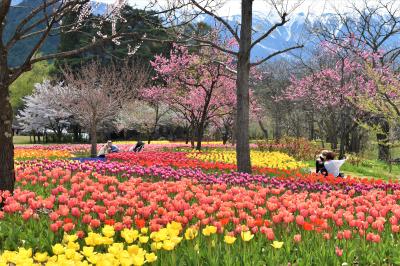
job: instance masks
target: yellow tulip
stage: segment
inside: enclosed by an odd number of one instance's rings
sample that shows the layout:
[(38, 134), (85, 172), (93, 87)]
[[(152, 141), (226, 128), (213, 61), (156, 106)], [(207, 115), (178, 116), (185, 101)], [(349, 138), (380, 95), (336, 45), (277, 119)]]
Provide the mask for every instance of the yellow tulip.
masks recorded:
[(175, 243), (169, 240), (165, 240), (163, 243), (163, 249), (169, 251), (173, 250), (175, 247)]
[(192, 240), (197, 237), (198, 233), (198, 230), (196, 228), (190, 227), (192, 228), (188, 228), (185, 233), (185, 239), (188, 240)]
[(35, 254), (34, 259), (38, 262), (45, 262), (47, 261), (49, 257), (47, 252), (43, 252), (43, 253), (38, 252), (36, 253)]
[(209, 236), (216, 233), (217, 229), (215, 226), (211, 226), (207, 225), (202, 231), (203, 235), (208, 236)]
[(163, 247), (163, 243), (161, 242), (153, 242), (151, 245), (151, 249), (152, 251), (156, 251), (162, 248)]
[(129, 254), (134, 255), (138, 254), (139, 248), (139, 246), (137, 245), (131, 245), (127, 247), (127, 249), (129, 253)]
[(90, 257), (94, 255), (95, 254), (94, 251), (94, 247), (90, 246), (91, 247), (86, 246), (85, 245), (82, 249), (81, 253), (86, 257)]
[(147, 236), (140, 236), (139, 238), (139, 242), (142, 243), (147, 243), (149, 239), (149, 237)]
[(284, 242), (274, 241), (272, 241), (274, 242), (270, 245), (276, 249), (279, 249), (283, 247)]
[(105, 225), (102, 230), (103, 235), (110, 238), (114, 236), (115, 232), (114, 227), (109, 225)]
[(149, 253), (145, 255), (146, 261), (146, 262), (151, 263), (157, 260), (157, 255), (156, 257), (155, 253)]
[(249, 231), (245, 231), (247, 232), (241, 232), (241, 237), (243, 241), (247, 242), (251, 240), (252, 238), (253, 240), (254, 235)]
[(27, 249), (23, 248), (19, 248), (18, 252), (20, 256), (24, 258), (28, 258), (32, 257), (32, 248)]
[(228, 244), (233, 244), (236, 240), (236, 238), (232, 236), (226, 235), (224, 237), (224, 242)]
[(132, 257), (132, 259), (133, 265), (138, 266), (140, 266), (144, 264), (145, 262), (144, 256), (140, 255), (136, 255)]
[(63, 254), (65, 250), (65, 248), (59, 243), (58, 243), (52, 246), (52, 248), (53, 254), (58, 255)]
[(126, 243), (130, 244), (132, 243), (138, 238), (139, 234), (137, 230), (129, 229), (125, 229), (121, 231), (121, 236), (126, 242)]

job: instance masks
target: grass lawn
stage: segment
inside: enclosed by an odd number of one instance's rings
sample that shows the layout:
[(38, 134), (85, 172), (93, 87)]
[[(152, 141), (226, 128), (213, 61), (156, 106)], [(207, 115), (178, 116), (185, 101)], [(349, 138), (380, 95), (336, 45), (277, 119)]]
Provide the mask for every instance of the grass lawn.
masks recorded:
[(30, 137), (28, 136), (14, 136), (13, 139), (13, 143), (16, 144), (30, 144)]
[[(350, 163), (346, 163), (341, 167), (341, 171), (347, 176), (362, 177), (370, 177), (388, 180), (390, 179), (395, 180), (400, 177), (400, 165), (392, 165), (392, 169), (390, 172), (389, 166), (385, 163), (374, 160), (367, 160), (357, 165), (351, 165)], [(311, 169), (315, 170), (315, 161), (308, 161), (307, 163)]]

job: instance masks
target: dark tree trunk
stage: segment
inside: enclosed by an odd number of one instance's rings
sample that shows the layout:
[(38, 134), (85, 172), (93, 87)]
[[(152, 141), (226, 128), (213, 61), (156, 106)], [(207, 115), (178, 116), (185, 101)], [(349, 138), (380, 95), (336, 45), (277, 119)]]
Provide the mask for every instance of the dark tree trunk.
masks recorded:
[(314, 116), (314, 112), (311, 112), (309, 120), (309, 140), (311, 141), (315, 139), (315, 125), (314, 120), (315, 120)]
[(390, 128), (389, 122), (383, 119), (379, 122), (380, 129), (382, 132), (376, 135), (378, 143), (378, 159), (382, 161), (388, 161), (390, 157), (390, 152), (388, 136), (389, 136)]
[(97, 131), (95, 126), (92, 126), (91, 130), (90, 131), (90, 135), (91, 151), (91, 157), (94, 158), (97, 156)]
[(204, 126), (205, 125), (202, 124), (198, 125), (198, 126), (196, 130), (196, 137), (197, 139), (196, 150), (200, 151), (201, 149), (202, 141), (204, 133)]
[(222, 137), (223, 145), (224, 145), (228, 142), (229, 138), (229, 132), (228, 130), (224, 130), (226, 131), (222, 132)]
[(269, 136), (268, 131), (265, 127), (262, 121), (260, 120), (259, 119), (258, 123), (260, 127), (261, 131), (262, 130), (264, 137), (264, 138), (268, 140)]
[(74, 125), (76, 126), (73, 126), (73, 138), (75, 143), (81, 142), (80, 141), (80, 129), (78, 125)]
[(339, 154), (339, 158), (343, 158), (344, 154), (345, 154), (346, 140), (345, 136), (342, 136), (340, 142)]
[(236, 123), (234, 123), (232, 127), (232, 131), (231, 144), (232, 146), (236, 145)]
[(57, 131), (57, 140), (58, 142), (62, 142), (62, 129), (61, 129)]
[(190, 138), (191, 148), (194, 149), (195, 147), (195, 135), (194, 124), (192, 123), (190, 127)]
[(189, 142), (190, 136), (190, 132), (189, 128), (186, 128), (185, 136), (186, 140), (185, 138), (185, 143), (188, 144)]
[(280, 140), (282, 136), (281, 130), (281, 126), (280, 123), (281, 119), (279, 115), (279, 110), (278, 108), (275, 112), (274, 117), (274, 132), (273, 136), (275, 140)]
[[(8, 190), (12, 192), (14, 188), (15, 181), (14, 160), (14, 153), (13, 138), (12, 129), (13, 113), (11, 105), (9, 101), (9, 84), (7, 81), (8, 72), (5, 65), (4, 67), (0, 66), (0, 143), (1, 147), (0, 152), (0, 190)], [(2, 58), (0, 58), (0, 65), (1, 63)]]
[(249, 142), (249, 83), (250, 61), (251, 38), (252, 34), (252, 8), (253, 0), (242, 0), (241, 5), (242, 9), (241, 20), (240, 38), (237, 67), (237, 77), (236, 81), (237, 91), (237, 102), (236, 125), (236, 145), (237, 167), (239, 172), (251, 173), (250, 149)]

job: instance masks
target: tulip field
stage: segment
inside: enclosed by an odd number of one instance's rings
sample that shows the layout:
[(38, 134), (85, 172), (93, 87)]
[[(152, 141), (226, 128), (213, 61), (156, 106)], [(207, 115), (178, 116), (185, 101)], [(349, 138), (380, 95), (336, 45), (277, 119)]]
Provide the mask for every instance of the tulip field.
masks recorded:
[(0, 265), (247, 265), (400, 265), (399, 233), (400, 205), (400, 184), (396, 181), (384, 181), (376, 179), (325, 177), (309, 172), (303, 163), (283, 153), (252, 150), (253, 175), (235, 172), (234, 149), (215, 143), (206, 144), (203, 152), (193, 152), (185, 143), (154, 143), (146, 146), (144, 151), (139, 153), (126, 152), (130, 144), (118, 144), (123, 152), (108, 155), (105, 161), (85, 161), (73, 160), (74, 156), (90, 149), (87, 145), (17, 146), (15, 152), (16, 160), (16, 188), (13, 195), (6, 191), (1, 194), (3, 208), (0, 214)]

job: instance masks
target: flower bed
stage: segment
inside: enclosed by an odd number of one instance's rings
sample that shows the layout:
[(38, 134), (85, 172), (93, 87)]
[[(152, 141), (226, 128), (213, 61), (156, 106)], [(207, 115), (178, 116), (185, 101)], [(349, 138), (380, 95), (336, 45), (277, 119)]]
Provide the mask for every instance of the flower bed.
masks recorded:
[(395, 265), (399, 262), (400, 254), (394, 246), (399, 244), (400, 194), (400, 183), (356, 178), (341, 179), (301, 173), (295, 170), (281, 170), (269, 168), (258, 168), (259, 174), (252, 175), (233, 172), (234, 164), (211, 162), (189, 157), (207, 154), (190, 154), (183, 152), (157, 152), (111, 154), (106, 162), (84, 162), (64, 160), (24, 160), (16, 163), (17, 188), (12, 195), (6, 191), (2, 193), (3, 208), (0, 212), (0, 264), (19, 265), (35, 263), (53, 265), (69, 264), (88, 265), (140, 265), (145, 264), (168, 265), (236, 265), (240, 261), (243, 265), (260, 264), (276, 265), (291, 264), (305, 265), (318, 264), (340, 265), (344, 263), (364, 265), (379, 264)]

